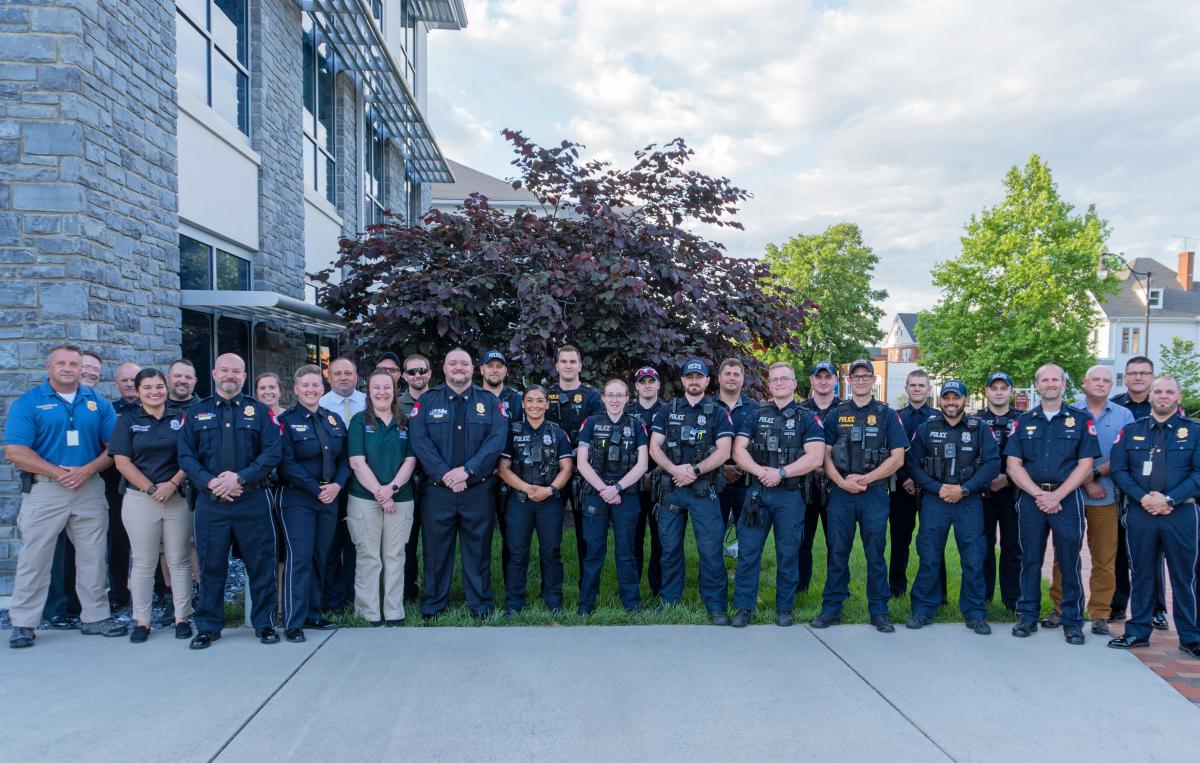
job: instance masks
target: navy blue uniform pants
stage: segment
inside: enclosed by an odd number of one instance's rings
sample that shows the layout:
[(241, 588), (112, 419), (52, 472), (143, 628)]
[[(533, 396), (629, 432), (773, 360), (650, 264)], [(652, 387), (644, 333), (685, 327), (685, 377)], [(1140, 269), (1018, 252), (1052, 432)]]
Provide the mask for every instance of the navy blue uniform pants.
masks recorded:
[(674, 487), (663, 497), (658, 514), (659, 533), (663, 549), (663, 582), (660, 596), (665, 604), (677, 604), (682, 600), (685, 578), (685, 560), (684, 547), (686, 518), (690, 516), (699, 559), (699, 593), (707, 611), (725, 613), (728, 608), (728, 579), (723, 558), (723, 546), (725, 527), (719, 502), (715, 494), (697, 496), (690, 485), (680, 488)]
[[(1116, 586), (1111, 607), (1111, 615), (1125, 614), (1129, 603), (1131, 590), (1131, 562), (1128, 552), (1129, 545), (1126, 540), (1126, 528), (1123, 522), (1118, 522), (1117, 555), (1115, 562)], [(1166, 612), (1165, 593), (1166, 572), (1164, 555), (1160, 554), (1155, 567), (1156, 574), (1155, 595), (1155, 612)], [(1131, 508), (1138, 505), (1123, 496), (1120, 508), (1122, 516)]]
[(982, 570), (984, 558), (983, 510), (980, 498), (974, 495), (952, 505), (931, 494), (925, 494), (922, 500), (919, 528), (916, 541), (919, 559), (919, 568), (911, 595), (913, 613), (932, 616), (942, 603), (939, 581), (944, 575), (944, 554), (949, 532), (952, 526), (960, 557), (962, 577), (959, 600), (959, 608), (966, 622), (986, 616)]
[(423, 543), (424, 587), (420, 608), (423, 616), (434, 616), (447, 608), (455, 563), (455, 547), (457, 542), (461, 554), (463, 587), (467, 605), (474, 614), (487, 614), (495, 607), (491, 579), (491, 544), (495, 519), (495, 491), (493, 479), (489, 479), (458, 494), (432, 481), (426, 485), (421, 504)]
[(607, 552), (608, 527), (612, 525), (619, 600), (627, 610), (636, 610), (640, 603), (640, 590), (633, 548), (636, 522), (640, 509), (635, 493), (623, 492), (619, 504), (607, 504), (597, 495), (591, 492), (585, 500), (581, 516), (582, 530), (588, 555), (584, 560), (580, 588), (579, 608), (588, 612), (595, 608), (599, 592), (601, 576)]
[(194, 520), (194, 533), (200, 569), (199, 597), (193, 620), (200, 632), (220, 632), (224, 624), (224, 589), (228, 571), (228, 560), (233, 541), (237, 542), (241, 557), (245, 563), (252, 601), (251, 622), (255, 629), (273, 627), (277, 597), (277, 565), (275, 528), (266, 491), (255, 488), (233, 502), (221, 502), (206, 491), (198, 497)]
[[(918, 495), (911, 495), (898, 485), (896, 490), (889, 494), (889, 514), (888, 518), (890, 531), (889, 584), (892, 597), (903, 597), (908, 591), (908, 583), (907, 572), (914, 533), (920, 516)], [(940, 584), (941, 602), (946, 600), (947, 592), (945, 563), (943, 558), (940, 576)]]
[(1061, 604), (1064, 626), (1082, 627), (1083, 621), (1084, 595), (1081, 574), (1080, 552), (1084, 528), (1084, 514), (1080, 490), (1076, 489), (1061, 502), (1061, 510), (1053, 514), (1047, 514), (1038, 508), (1034, 499), (1023, 492), (1019, 493), (1017, 508), (1022, 560), (1021, 573), (1021, 592), (1016, 609), (1021, 620), (1034, 621), (1040, 617), (1042, 568), (1048, 536), (1052, 531), (1055, 554), (1061, 570), (1063, 596)]
[(1126, 530), (1127, 551), (1132, 571), (1130, 602), (1132, 606), (1131, 618), (1126, 624), (1125, 633), (1139, 639), (1149, 639), (1152, 631), (1151, 620), (1158, 607), (1156, 599), (1156, 581), (1160, 557), (1165, 556), (1172, 588), (1174, 624), (1181, 644), (1200, 644), (1200, 626), (1198, 622), (1196, 580), (1198, 559), (1198, 536), (1200, 532), (1200, 510), (1195, 503), (1179, 504), (1170, 514), (1159, 516), (1151, 515), (1138, 505), (1130, 505), (1122, 521)]
[(798, 585), (801, 592), (808, 590), (811, 583), (813, 570), (813, 562), (812, 549), (819, 520), (827, 549), (829, 544), (828, 533), (827, 502), (820, 502), (820, 491), (814, 491), (816, 495), (811, 503), (807, 505), (805, 515), (805, 526), (798, 556)]
[(418, 576), (419, 568), (418, 545), (421, 533), (420, 511), (422, 490), (419, 473), (414, 473), (412, 482), (413, 486), (414, 511), (412, 528), (405, 546), (404, 579), (404, 601), (416, 601), (419, 596)]
[[(654, 504), (650, 490), (639, 490), (637, 494), (640, 510), (638, 519), (635, 527), (634, 552), (640, 584), (644, 568), (651, 595), (658, 596), (662, 586), (662, 546), (659, 534), (658, 524), (653, 515)], [(650, 555), (648, 564), (645, 564), (645, 539), (648, 528), (650, 539)]]
[(775, 609), (777, 613), (791, 613), (798, 588), (798, 566), (796, 561), (804, 531), (806, 508), (800, 491), (777, 487), (760, 489), (764, 513), (763, 521), (756, 528), (745, 525), (744, 512), (740, 512), (737, 528), (738, 552), (733, 603), (735, 609), (754, 610), (759, 590), (762, 551), (766, 543), (768, 532), (774, 532), (776, 555)]
[(513, 490), (508, 496), (503, 532), (509, 552), (505, 582), (506, 593), (505, 607), (510, 610), (520, 610), (526, 603), (527, 574), (533, 533), (537, 530), (541, 579), (541, 596), (547, 607), (553, 611), (563, 607), (563, 569), (561, 550), (564, 516), (564, 506), (561, 500), (549, 499), (542, 502), (520, 499), (524, 495)]
[(886, 615), (890, 592), (885, 554), (888, 514), (888, 496), (885, 486), (877, 484), (858, 494), (851, 494), (835, 486), (831, 490), (828, 512), (828, 539), (829, 547), (826, 582), (823, 595), (822, 612), (830, 614), (839, 614), (849, 594), (850, 575), (849, 560), (854, 540), (856, 524), (860, 532), (867, 565), (867, 588), (869, 615)]
[(286, 550), (283, 584), (284, 610), (284, 628), (289, 629), (302, 628), (306, 620), (315, 619), (321, 611), (324, 571), (329, 570), (329, 558), (333, 552), (338, 519), (337, 503), (323, 504), (314, 497), (305, 495), (285, 487), (282, 492), (280, 512)]
[(336, 518), (332, 549), (327, 558), (323, 571), (321, 608), (328, 610), (340, 610), (352, 604), (354, 599), (354, 583), (356, 567), (356, 552), (353, 540), (350, 536), (346, 519), (348, 491), (343, 490), (339, 493), (336, 503)]
[[(1015, 495), (1011, 488), (1006, 488), (998, 492), (982, 496), (985, 555), (983, 565), (984, 601), (993, 601), (998, 577), (1002, 603), (1010, 610), (1015, 610), (1020, 591), (1021, 557)], [(997, 542), (999, 546), (999, 573), (997, 577)]]
[[(748, 488), (743, 477), (736, 482), (728, 485), (719, 493), (719, 499), (723, 523), (727, 527), (733, 525), (738, 523)], [(740, 541), (739, 543), (739, 554), (740, 552)]]

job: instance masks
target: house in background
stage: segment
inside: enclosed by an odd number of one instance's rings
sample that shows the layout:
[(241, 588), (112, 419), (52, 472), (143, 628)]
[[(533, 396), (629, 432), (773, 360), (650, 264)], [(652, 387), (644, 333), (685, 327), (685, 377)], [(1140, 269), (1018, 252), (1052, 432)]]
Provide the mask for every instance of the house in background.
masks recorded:
[(429, 186), (429, 207), (446, 212), (458, 211), (463, 207), (466, 199), (474, 192), (487, 197), (489, 206), (510, 213), (521, 207), (540, 210), (541, 206), (536, 196), (524, 188), (514, 189), (511, 182), (484, 173), (452, 160), (446, 159), (447, 164), (453, 176), (453, 182), (442, 182), (434, 183)]

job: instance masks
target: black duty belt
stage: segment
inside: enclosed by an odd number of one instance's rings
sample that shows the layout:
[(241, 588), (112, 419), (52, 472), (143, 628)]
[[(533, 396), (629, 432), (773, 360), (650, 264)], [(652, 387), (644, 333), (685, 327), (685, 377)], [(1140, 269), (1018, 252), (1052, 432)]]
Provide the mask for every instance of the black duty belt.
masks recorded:
[(1052, 491), (1057, 490), (1061, 486), (1061, 482), (1057, 483), (1051, 482), (1042, 482), (1037, 484), (1040, 489), (1044, 491)]

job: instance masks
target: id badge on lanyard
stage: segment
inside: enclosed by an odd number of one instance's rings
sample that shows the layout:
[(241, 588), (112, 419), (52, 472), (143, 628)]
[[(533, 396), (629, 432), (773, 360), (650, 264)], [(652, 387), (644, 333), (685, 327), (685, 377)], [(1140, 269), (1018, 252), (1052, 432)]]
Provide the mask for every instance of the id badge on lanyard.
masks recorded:
[(59, 399), (66, 408), (68, 416), (68, 429), (66, 432), (66, 447), (78, 447), (80, 444), (79, 432), (75, 425), (75, 406), (78, 400), (78, 396), (75, 401), (68, 405), (65, 400)]

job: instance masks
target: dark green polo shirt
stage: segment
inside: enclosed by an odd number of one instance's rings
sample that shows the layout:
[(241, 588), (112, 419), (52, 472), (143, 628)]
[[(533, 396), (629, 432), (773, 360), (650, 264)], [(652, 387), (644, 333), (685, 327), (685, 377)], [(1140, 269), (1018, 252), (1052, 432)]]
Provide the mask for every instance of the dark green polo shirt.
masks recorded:
[[(377, 420), (374, 425), (367, 424), (364, 413), (360, 412), (352, 417), (348, 430), (348, 453), (350, 457), (365, 456), (368, 465), (381, 485), (389, 482), (396, 474), (405, 460), (412, 454), (409, 444), (407, 429), (398, 429), (394, 422), (385, 426)], [(350, 483), (350, 494), (360, 498), (373, 500), (374, 496), (360, 484), (357, 478), (352, 476)], [(412, 483), (411, 478), (395, 495), (395, 501), (413, 501)]]

